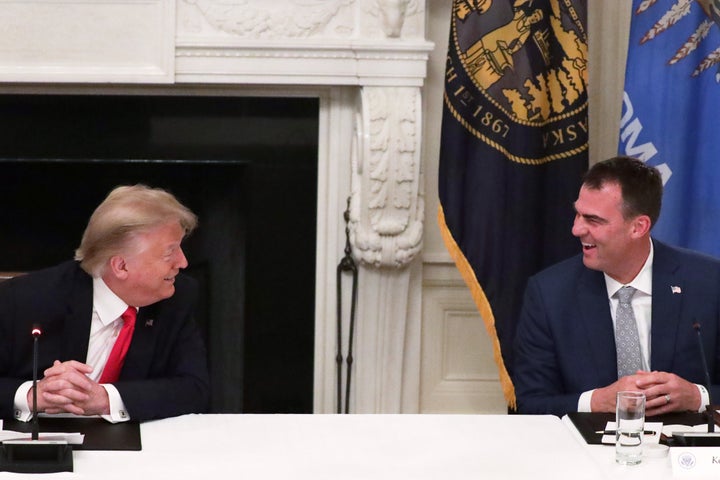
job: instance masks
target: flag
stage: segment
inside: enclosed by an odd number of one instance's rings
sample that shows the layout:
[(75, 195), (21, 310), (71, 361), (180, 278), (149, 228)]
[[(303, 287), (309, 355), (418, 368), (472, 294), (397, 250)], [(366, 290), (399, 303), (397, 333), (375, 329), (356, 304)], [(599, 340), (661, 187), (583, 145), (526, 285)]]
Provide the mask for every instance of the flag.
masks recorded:
[(509, 407), (515, 409), (515, 396), (511, 378), (513, 336), (527, 277), (545, 267), (580, 251), (580, 244), (571, 234), (574, 213), (573, 204), (588, 164), (586, 0), (455, 0), (453, 4), (446, 72), (439, 166), (439, 224), (447, 247), (470, 290), (491, 339), (503, 391)]
[(662, 212), (657, 225), (653, 227), (653, 236), (666, 242), (720, 256), (720, 144), (713, 120), (714, 112), (720, 105), (720, 77), (718, 70), (720, 59), (720, 26), (717, 2), (706, 0), (670, 0), (646, 1), (633, 0), (632, 14), (619, 140), (619, 152), (642, 160), (660, 169), (664, 185)]

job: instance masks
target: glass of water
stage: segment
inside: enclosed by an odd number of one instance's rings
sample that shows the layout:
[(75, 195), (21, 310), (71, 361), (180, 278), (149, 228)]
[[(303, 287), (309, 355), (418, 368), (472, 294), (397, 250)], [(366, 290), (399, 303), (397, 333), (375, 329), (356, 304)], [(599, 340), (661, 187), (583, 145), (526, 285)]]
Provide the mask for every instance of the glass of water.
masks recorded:
[(616, 414), (616, 462), (625, 465), (632, 465), (639, 464), (642, 459), (642, 439), (645, 417), (645, 403), (646, 399), (644, 393), (631, 391), (622, 391), (617, 393)]

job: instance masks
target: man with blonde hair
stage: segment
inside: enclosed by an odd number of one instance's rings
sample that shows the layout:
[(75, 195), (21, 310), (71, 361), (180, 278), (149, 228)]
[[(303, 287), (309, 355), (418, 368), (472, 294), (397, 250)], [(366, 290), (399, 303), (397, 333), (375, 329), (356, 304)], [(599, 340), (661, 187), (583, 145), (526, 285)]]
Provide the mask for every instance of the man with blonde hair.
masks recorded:
[[(188, 265), (180, 243), (197, 226), (197, 217), (168, 192), (141, 185), (116, 187), (91, 215), (74, 260), (56, 266), (20, 276), (0, 284), (0, 418), (31, 419), (33, 399), (37, 398), (38, 411), (50, 414), (100, 415), (108, 421), (145, 420), (207, 411), (209, 401), (209, 381), (205, 348), (193, 320), (198, 285), (179, 271)], [(35, 325), (42, 330), (37, 391), (32, 391), (32, 330)]]

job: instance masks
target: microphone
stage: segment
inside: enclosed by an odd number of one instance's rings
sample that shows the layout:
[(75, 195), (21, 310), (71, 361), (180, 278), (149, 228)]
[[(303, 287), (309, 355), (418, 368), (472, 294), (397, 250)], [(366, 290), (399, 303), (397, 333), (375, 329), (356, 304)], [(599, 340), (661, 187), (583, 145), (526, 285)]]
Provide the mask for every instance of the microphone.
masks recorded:
[(712, 384), (707, 364), (705, 352), (702, 340), (701, 327), (700, 323), (694, 321), (693, 328), (697, 333), (699, 349), (708, 396), (709, 404), (706, 409), (707, 421), (707, 432), (674, 432), (672, 436), (675, 446), (720, 446), (720, 433), (715, 433), (715, 425), (713, 413), (713, 406), (711, 388)]
[(39, 326), (35, 325), (30, 332), (33, 338), (33, 357), (32, 410), (31, 440), (7, 440), (0, 443), (0, 471), (4, 471), (20, 473), (49, 473), (65, 471), (73, 471), (73, 463), (72, 448), (66, 441), (48, 440), (39, 440), (39, 425), (37, 405), (37, 385), (39, 350), (38, 342), (42, 332)]
[(692, 327), (697, 331), (697, 336), (701, 358), (705, 379), (706, 387), (708, 391), (708, 396), (709, 404), (706, 410), (708, 426), (708, 433), (713, 433), (715, 430), (715, 424), (712, 410), (713, 400), (712, 402), (711, 381), (707, 364), (701, 332), (701, 327), (699, 323), (695, 322)]

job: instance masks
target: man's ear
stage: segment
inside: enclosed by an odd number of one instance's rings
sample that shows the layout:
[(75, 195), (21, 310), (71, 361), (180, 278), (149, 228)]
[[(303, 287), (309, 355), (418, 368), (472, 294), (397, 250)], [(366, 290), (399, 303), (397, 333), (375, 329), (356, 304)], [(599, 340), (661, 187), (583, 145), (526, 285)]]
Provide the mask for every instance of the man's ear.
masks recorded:
[(651, 229), (652, 223), (648, 215), (638, 215), (633, 221), (633, 228), (632, 233), (634, 237), (638, 238), (647, 235)]
[(123, 256), (116, 255), (111, 257), (109, 261), (109, 265), (112, 275), (119, 279), (123, 279), (127, 278), (128, 272), (127, 268), (127, 264)]

